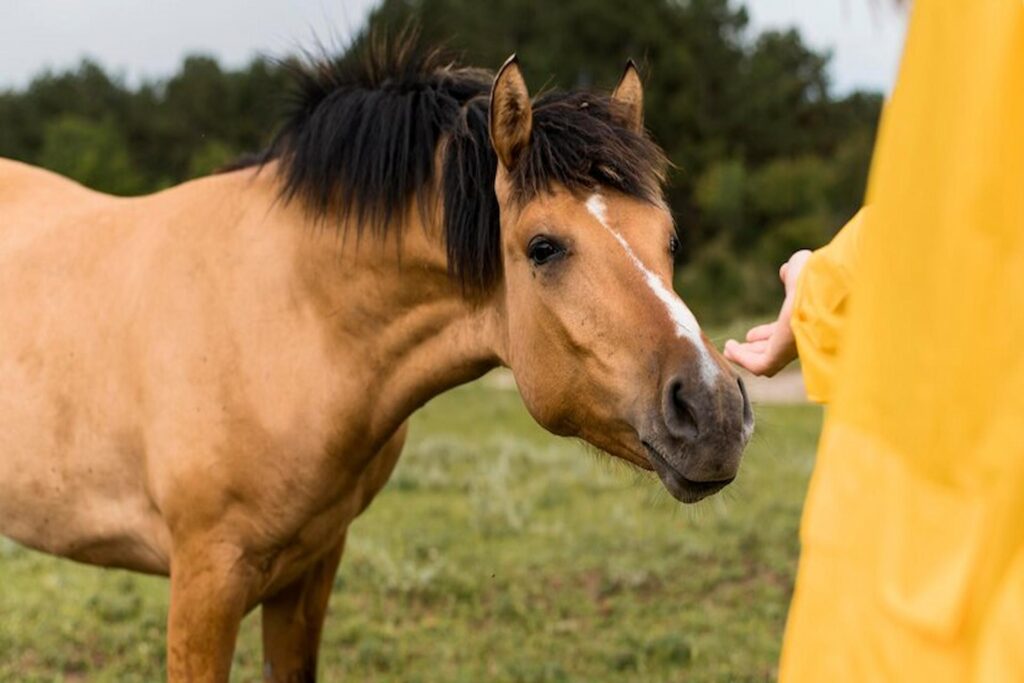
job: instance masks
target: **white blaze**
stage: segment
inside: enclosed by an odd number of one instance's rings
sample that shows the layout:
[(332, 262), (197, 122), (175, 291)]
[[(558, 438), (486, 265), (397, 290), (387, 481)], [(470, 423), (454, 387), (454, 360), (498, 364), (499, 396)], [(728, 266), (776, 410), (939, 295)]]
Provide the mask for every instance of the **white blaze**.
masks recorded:
[(710, 384), (717, 376), (717, 367), (710, 357), (704, 345), (696, 318), (682, 300), (663, 283), (661, 279), (645, 266), (622, 235), (610, 226), (607, 216), (607, 208), (602, 196), (596, 193), (590, 196), (586, 202), (587, 209), (604, 228), (608, 230), (625, 251), (633, 264), (639, 270), (648, 286), (659, 300), (663, 303), (674, 325), (677, 337), (688, 339), (695, 347), (700, 358), (701, 372), (704, 381)]

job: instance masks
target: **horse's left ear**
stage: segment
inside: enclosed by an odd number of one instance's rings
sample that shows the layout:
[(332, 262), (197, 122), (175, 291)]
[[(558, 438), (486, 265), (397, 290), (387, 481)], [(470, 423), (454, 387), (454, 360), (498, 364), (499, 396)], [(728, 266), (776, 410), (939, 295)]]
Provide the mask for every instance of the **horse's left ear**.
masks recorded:
[(641, 133), (643, 129), (643, 86), (636, 65), (631, 58), (627, 63), (623, 74), (612, 94), (612, 98), (623, 105), (627, 116), (627, 126), (636, 133)]
[(532, 107), (529, 94), (519, 66), (516, 55), (512, 55), (500, 69), (493, 84), (490, 101), (490, 113), (489, 117), (491, 141), (502, 165), (507, 169), (512, 169), (518, 162), (529, 145), (532, 126)]

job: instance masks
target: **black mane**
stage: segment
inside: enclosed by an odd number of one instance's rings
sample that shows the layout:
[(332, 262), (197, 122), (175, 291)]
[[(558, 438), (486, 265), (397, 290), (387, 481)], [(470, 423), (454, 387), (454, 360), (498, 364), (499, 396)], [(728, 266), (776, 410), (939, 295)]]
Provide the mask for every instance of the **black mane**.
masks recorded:
[[(450, 274), (465, 287), (486, 291), (502, 274), (498, 203), (493, 187), (498, 162), (488, 137), (488, 99), (493, 76), (484, 70), (462, 68), (444, 60), (439, 52), (392, 44), (365, 41), (341, 58), (312, 60), (290, 64), (295, 86), (290, 108), (277, 134), (259, 161), (279, 160), (285, 199), (300, 198), (319, 219), (354, 220), (357, 230), (383, 235), (395, 228), (415, 201), (425, 217), (435, 205), (435, 162), (439, 146), (445, 238)], [(623, 109), (609, 96), (586, 92), (549, 92), (534, 100), (533, 127), (529, 151), (511, 173), (517, 201), (525, 202), (557, 184), (582, 193), (600, 184), (649, 202), (659, 202), (666, 161), (660, 149), (649, 139), (628, 129)]]

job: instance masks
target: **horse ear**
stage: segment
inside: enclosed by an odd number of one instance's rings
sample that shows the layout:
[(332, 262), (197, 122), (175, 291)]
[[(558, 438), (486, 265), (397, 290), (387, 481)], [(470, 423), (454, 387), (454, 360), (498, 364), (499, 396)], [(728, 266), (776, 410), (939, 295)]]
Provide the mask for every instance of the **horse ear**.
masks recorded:
[(611, 97), (624, 106), (627, 116), (627, 126), (636, 133), (641, 133), (643, 129), (643, 86), (636, 65), (631, 58), (627, 63), (623, 74)]
[(516, 56), (514, 53), (503, 65), (495, 78), (490, 99), (490, 136), (492, 144), (502, 165), (507, 169), (512, 169), (520, 159), (529, 144), (532, 126), (532, 107), (528, 91), (520, 70)]

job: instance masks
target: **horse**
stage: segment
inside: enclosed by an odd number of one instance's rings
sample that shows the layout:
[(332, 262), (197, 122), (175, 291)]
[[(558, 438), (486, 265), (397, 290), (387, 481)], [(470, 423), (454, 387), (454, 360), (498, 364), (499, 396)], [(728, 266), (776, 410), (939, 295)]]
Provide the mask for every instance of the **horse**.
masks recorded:
[(170, 576), (166, 673), (169, 681), (227, 681), (240, 619), (260, 605), (266, 681), (314, 681), (322, 624), (350, 522), (366, 509), (396, 466), (411, 414), (432, 397), (501, 365), (510, 369), (525, 405), (537, 422), (553, 434), (580, 438), (602, 451), (656, 473), (673, 497), (688, 504), (715, 493), (735, 478), (754, 420), (742, 382), (705, 335), (671, 284), (677, 233), (663, 195), (667, 158), (644, 130), (642, 80), (631, 61), (613, 92), (553, 90), (532, 99), (515, 55), (495, 74), (443, 60), (436, 51), (393, 47), (295, 62), (292, 106), (258, 159), (148, 196), (125, 198), (102, 195), (49, 172), (5, 159), (0, 168), (0, 533), (27, 547), (86, 563)]

